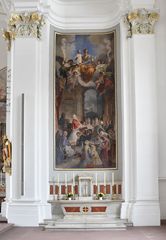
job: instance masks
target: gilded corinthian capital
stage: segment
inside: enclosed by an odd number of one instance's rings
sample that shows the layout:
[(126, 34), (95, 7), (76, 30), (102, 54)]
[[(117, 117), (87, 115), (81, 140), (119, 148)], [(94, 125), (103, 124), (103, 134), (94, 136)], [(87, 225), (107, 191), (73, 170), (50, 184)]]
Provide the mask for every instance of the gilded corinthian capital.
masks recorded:
[(42, 38), (41, 37), (41, 33), (42, 27), (44, 24), (45, 23), (43, 15), (37, 12), (23, 12), (19, 13), (12, 13), (10, 17), (8, 22), (8, 26), (7, 30), (4, 30), (3, 35), (3, 36), (8, 43), (8, 50), (10, 50), (11, 42), (11, 40), (13, 40), (17, 37), (34, 37), (38, 39)]
[(133, 34), (153, 34), (154, 32), (154, 27), (159, 18), (159, 13), (155, 11), (151, 10), (141, 9), (136, 9), (138, 10), (134, 10), (125, 15), (125, 23), (127, 24), (128, 28), (128, 32), (127, 36), (128, 38), (132, 37)]
[(41, 35), (41, 31), (42, 27), (44, 24), (44, 20), (43, 15), (37, 12), (25, 12), (21, 13), (14, 13), (10, 15), (8, 26), (10, 31), (15, 33), (15, 36), (18, 37), (35, 37), (39, 39), (40, 39)]

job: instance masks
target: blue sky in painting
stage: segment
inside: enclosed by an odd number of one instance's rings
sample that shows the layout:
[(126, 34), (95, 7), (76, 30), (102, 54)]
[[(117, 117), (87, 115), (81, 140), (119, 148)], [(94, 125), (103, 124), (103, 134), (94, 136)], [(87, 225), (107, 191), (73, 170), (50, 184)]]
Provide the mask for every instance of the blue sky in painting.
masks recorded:
[(78, 50), (82, 51), (80, 52), (83, 53), (83, 49), (86, 49), (84, 48), (88, 49), (89, 54), (93, 56), (95, 56), (95, 48), (92, 42), (90, 41), (89, 36), (90, 35), (76, 35), (75, 38), (75, 49), (72, 53), (72, 57), (73, 59), (75, 55), (76, 57), (77, 50)]

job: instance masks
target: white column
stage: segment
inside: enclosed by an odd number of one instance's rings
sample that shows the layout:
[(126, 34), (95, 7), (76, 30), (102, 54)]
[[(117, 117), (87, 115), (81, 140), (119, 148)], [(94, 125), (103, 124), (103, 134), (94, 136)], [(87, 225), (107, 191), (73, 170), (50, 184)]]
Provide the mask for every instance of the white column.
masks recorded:
[[(51, 154), (53, 153), (52, 147), (53, 135), (52, 117), (53, 105), (52, 106), (53, 100), (53, 82), (51, 78), (50, 80), (50, 75), (53, 76), (53, 72), (49, 73), (52, 68), (52, 72), (53, 68), (50, 62), (53, 58), (50, 52), (50, 24), (46, 20), (46, 24), (43, 26), (42, 33), (42, 40), (38, 41), (37, 54), (37, 58), (38, 68), (37, 72), (38, 76), (37, 78), (38, 80), (36, 84), (37, 89), (36, 94), (36, 130), (37, 128), (36, 145), (37, 147), (36, 152), (37, 166), (38, 172), (36, 188), (37, 196), (41, 201), (39, 211), (39, 222), (43, 222), (43, 220), (47, 218), (51, 218), (51, 205), (47, 203), (49, 196), (49, 168), (50, 158), (54, 158)], [(53, 165), (50, 165), (51, 169), (53, 168)], [(53, 49), (52, 45), (51, 49)]]
[(134, 180), (135, 182), (134, 173), (134, 163), (133, 159), (135, 158), (134, 153), (135, 155), (135, 120), (134, 116), (135, 108), (134, 93), (133, 70), (133, 50), (132, 52), (133, 47), (132, 40), (126, 38), (126, 27), (123, 20), (122, 20), (120, 25), (121, 33), (121, 89), (121, 93), (122, 115), (122, 139), (123, 173), (123, 179), (122, 196), (125, 201), (122, 203), (121, 214), (121, 219), (128, 219), (129, 223), (131, 220), (131, 215), (132, 207), (134, 199)]
[(134, 35), (132, 40), (133, 42), (134, 66), (134, 76), (133, 80), (135, 83), (135, 105), (136, 139), (136, 153), (135, 164), (136, 173), (135, 178), (136, 182), (135, 186), (136, 196), (136, 201), (133, 207), (132, 219), (134, 226), (145, 226), (160, 225), (160, 216), (158, 188), (158, 136), (157, 111), (156, 80), (157, 80), (156, 76), (155, 35), (151, 34), (142, 35)]
[[(11, 78), (12, 84), (12, 98), (11, 125), (12, 155), (12, 184), (10, 201), (8, 204), (8, 222), (17, 224), (18, 225), (37, 225), (38, 221), (38, 202), (36, 197), (35, 188), (35, 177), (37, 170), (35, 154), (36, 149), (35, 140), (36, 132), (35, 119), (35, 115), (36, 109), (35, 109), (36, 75), (36, 48), (38, 43), (35, 38), (18, 38), (13, 42), (12, 53), (12, 74)], [(21, 95), (23, 92), (25, 97), (24, 104), (24, 155), (23, 153), (24, 161), (24, 170), (23, 183), (24, 193), (21, 193), (21, 166), (22, 162), (21, 149), (22, 148), (21, 129), (22, 124), (21, 119)]]
[[(48, 124), (46, 120), (48, 116), (48, 111), (44, 111), (45, 108), (48, 109), (48, 92), (45, 96), (42, 91), (43, 86), (47, 93), (49, 89), (42, 83), (45, 76), (41, 69), (45, 70), (43, 62), (49, 67), (48, 60), (45, 62), (44, 57), (48, 57), (43, 48), (42, 41), (38, 40), (37, 37), (43, 23), (43, 19), (40, 13), (33, 15), (33, 12), (29, 12), (29, 21), (33, 21), (30, 26), (27, 27), (27, 19), (25, 22), (25, 13), (17, 13), (22, 16), (21, 19), (21, 23), (14, 29), (9, 25), (9, 31), (15, 31), (16, 37), (15, 41), (12, 41), (12, 45), (10, 58), (11, 72), (11, 110), (10, 115), (7, 120), (7, 124), (10, 134), (10, 138), (12, 142), (12, 174), (10, 184), (10, 193), (8, 190), (7, 213), (8, 222), (21, 226), (37, 226), (42, 217), (46, 215), (45, 211), (46, 199), (48, 196), (47, 186), (48, 178), (48, 167), (47, 167), (49, 159), (48, 152), (48, 128)], [(45, 31), (46, 37), (44, 41), (49, 41), (49, 33), (46, 26)], [(22, 94), (24, 94), (24, 112), (22, 111), (21, 98)], [(41, 109), (46, 115), (41, 117)], [(43, 158), (46, 165), (43, 164), (44, 172), (42, 168)], [(24, 121), (22, 121), (22, 113), (24, 113)], [(44, 200), (41, 191), (43, 191), (45, 195)], [(47, 48), (46, 53), (49, 52), (49, 48)], [(37, 22), (35, 19), (39, 17)], [(48, 47), (48, 43), (44, 45)], [(45, 72), (49, 76), (48, 71)], [(46, 77), (46, 82), (49, 82)], [(42, 124), (44, 121), (45, 125)]]
[[(132, 154), (132, 161), (127, 160), (128, 164), (133, 164), (128, 168), (130, 169), (128, 173), (131, 176), (127, 178), (130, 182), (125, 182), (125, 188), (128, 183), (127, 189), (131, 188), (129, 200), (132, 202), (130, 216), (129, 220), (133, 221), (134, 226), (155, 226), (160, 225), (160, 214), (158, 190), (158, 141), (157, 110), (156, 71), (155, 40), (154, 29), (155, 23), (158, 19), (158, 13), (153, 9), (154, 5), (154, 0), (148, 0), (145, 5), (143, 0), (132, 0), (131, 2), (134, 12), (129, 13), (126, 19), (128, 23), (128, 36), (132, 37), (128, 40), (130, 48), (128, 49), (129, 63), (129, 77), (131, 80), (128, 87), (132, 90), (131, 99), (134, 108), (129, 108), (132, 109), (132, 117), (128, 123), (132, 123), (130, 126), (130, 134), (132, 128), (132, 138), (129, 134), (130, 140), (133, 139), (132, 148), (128, 147)], [(131, 180), (133, 184), (131, 187)], [(125, 194), (125, 201), (127, 199)]]

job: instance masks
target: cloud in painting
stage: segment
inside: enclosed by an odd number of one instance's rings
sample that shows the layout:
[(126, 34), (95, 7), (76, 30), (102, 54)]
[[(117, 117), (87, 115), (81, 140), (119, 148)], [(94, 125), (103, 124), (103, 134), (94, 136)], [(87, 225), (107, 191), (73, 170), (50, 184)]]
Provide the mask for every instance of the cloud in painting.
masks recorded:
[(106, 54), (106, 52), (109, 59), (110, 53), (111, 55), (113, 49), (112, 47), (112, 43), (111, 38), (112, 40), (112, 34), (105, 34), (105, 36), (103, 39), (103, 35), (92, 35), (89, 37), (89, 41), (93, 43), (95, 50), (96, 57), (97, 56), (101, 56), (99, 55)]
[(57, 35), (57, 55), (61, 57), (66, 61), (72, 58), (72, 53), (75, 52), (76, 47), (75, 46), (75, 35)]

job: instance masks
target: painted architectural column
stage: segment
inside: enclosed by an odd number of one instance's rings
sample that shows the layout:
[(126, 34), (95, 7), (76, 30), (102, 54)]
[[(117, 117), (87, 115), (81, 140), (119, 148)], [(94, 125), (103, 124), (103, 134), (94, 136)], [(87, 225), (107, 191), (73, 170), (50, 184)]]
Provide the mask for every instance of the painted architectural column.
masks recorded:
[(159, 17), (159, 14), (154, 10), (149, 10), (141, 8), (129, 12), (126, 16), (126, 21), (128, 25), (128, 36), (132, 44), (132, 53), (133, 63), (130, 67), (132, 68), (131, 73), (133, 82), (135, 87), (134, 92), (135, 110), (134, 114), (135, 118), (135, 131), (133, 131), (133, 135), (135, 135), (135, 153), (133, 159), (134, 164), (133, 169), (135, 176), (130, 181), (134, 180), (134, 196), (131, 216), (131, 220), (135, 226), (154, 226), (160, 225), (160, 209), (159, 204), (158, 181), (158, 145), (157, 112), (157, 95), (156, 88), (157, 84), (156, 69), (155, 40), (154, 29), (155, 24)]
[(19, 13), (13, 13), (10, 17), (7, 30), (4, 32), (8, 45), (8, 49), (10, 53), (11, 81), (11, 108), (10, 117), (7, 124), (10, 125), (10, 136), (12, 143), (12, 174), (10, 184), (10, 193), (8, 197), (7, 208), (7, 218), (9, 223), (14, 223), (18, 225), (30, 226), (35, 225), (37, 226), (40, 220), (40, 210), (39, 206), (41, 201), (39, 181), (40, 175), (39, 166), (39, 136), (38, 132), (39, 120), (39, 97), (38, 93), (40, 72), (40, 67), (39, 54), (41, 43), (40, 41), (42, 28), (44, 24), (43, 16), (37, 12), (23, 12)]

